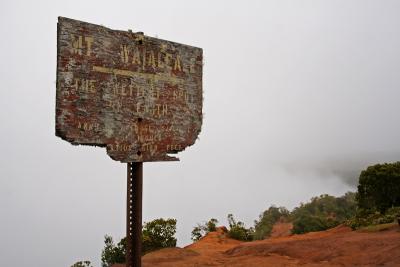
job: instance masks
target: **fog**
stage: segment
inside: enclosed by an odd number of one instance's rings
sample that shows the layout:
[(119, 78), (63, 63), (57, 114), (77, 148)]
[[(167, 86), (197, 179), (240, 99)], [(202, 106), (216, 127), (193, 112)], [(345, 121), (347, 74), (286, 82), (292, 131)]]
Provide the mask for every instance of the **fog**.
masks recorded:
[(178, 155), (181, 162), (144, 163), (144, 222), (160, 217), (177, 218), (178, 246), (190, 244), (190, 232), (195, 224), (215, 217), (224, 225), (229, 212), (250, 226), (260, 213), (273, 204), (291, 209), (314, 196), (326, 193), (338, 196), (355, 189), (360, 171), (371, 164), (396, 161), (400, 159), (400, 125), (398, 117), (400, 110), (400, 35), (400, 1), (344, 0), (262, 1), (19, 1), (2, 0), (0, 4), (0, 107), (1, 134), (0, 203), (0, 265), (12, 267), (37, 266), (45, 267), (68, 266), (79, 260), (89, 260), (99, 267), (104, 235), (109, 234), (118, 239), (124, 236), (125, 224), (126, 166), (109, 158), (104, 148), (73, 146), (55, 136), (56, 27), (58, 15), (103, 25), (112, 29), (142, 31), (147, 35), (204, 48), (204, 119), (202, 131), (196, 144)]

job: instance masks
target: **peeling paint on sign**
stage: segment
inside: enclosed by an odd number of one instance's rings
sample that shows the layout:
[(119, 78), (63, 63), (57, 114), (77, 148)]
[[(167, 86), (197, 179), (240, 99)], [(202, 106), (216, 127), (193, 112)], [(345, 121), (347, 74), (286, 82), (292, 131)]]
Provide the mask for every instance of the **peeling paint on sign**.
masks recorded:
[(75, 145), (90, 145), (106, 147), (107, 153), (112, 159), (125, 162), (166, 161), (179, 159), (168, 155), (181, 151), (194, 144), (201, 130), (202, 120), (202, 49), (146, 36), (128, 31), (111, 30), (105, 27), (75, 20), (59, 17), (58, 24), (57, 57), (56, 131), (56, 135)]

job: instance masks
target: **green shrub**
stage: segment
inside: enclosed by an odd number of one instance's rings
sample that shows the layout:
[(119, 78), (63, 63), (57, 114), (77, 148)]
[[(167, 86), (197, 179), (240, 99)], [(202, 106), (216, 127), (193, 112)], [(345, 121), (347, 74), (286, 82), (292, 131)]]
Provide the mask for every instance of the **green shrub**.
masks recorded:
[(209, 221), (203, 224), (196, 224), (198, 225), (194, 227), (191, 233), (191, 238), (193, 241), (197, 241), (199, 240), (208, 233), (216, 231), (216, 225), (217, 227), (218, 220), (214, 218), (211, 218)]
[[(400, 207), (394, 207), (389, 209), (383, 214), (378, 211), (362, 210), (358, 211), (357, 215), (347, 221), (346, 222), (346, 226), (347, 225), (353, 229), (358, 229), (364, 227), (377, 225), (391, 223), (395, 222), (400, 216)], [(367, 212), (369, 211), (370, 213)]]
[(282, 218), (286, 219), (284, 220), (289, 220), (290, 214), (290, 212), (284, 207), (279, 207), (271, 206), (268, 210), (264, 211), (259, 217), (259, 218), (258, 222), (257, 220), (254, 221), (255, 225), (254, 238), (256, 240), (261, 240), (269, 236), (275, 223)]
[(77, 262), (70, 267), (94, 267), (92, 266), (90, 261), (80, 261), (78, 262)]
[[(174, 236), (176, 232), (176, 219), (164, 219), (160, 218), (144, 224), (142, 230), (142, 255), (152, 251), (168, 247), (175, 247), (177, 240)], [(102, 267), (108, 267), (116, 263), (125, 263), (126, 247), (126, 238), (121, 239), (121, 241), (116, 245), (115, 245), (111, 236), (105, 235), (105, 246), (102, 252), (101, 258), (102, 262)]]
[(176, 233), (176, 219), (164, 219), (160, 218), (144, 224), (142, 232), (143, 232), (143, 236), (142, 249), (143, 254), (156, 250), (163, 248), (171, 247), (175, 247), (177, 240), (174, 236)]
[(232, 214), (228, 214), (228, 220), (229, 226), (228, 235), (230, 238), (242, 241), (252, 241), (254, 238), (254, 228), (250, 227), (251, 228), (246, 228), (243, 222), (235, 220)]
[(206, 227), (207, 225), (207, 228), (208, 232), (212, 232), (216, 231), (216, 226), (218, 222), (218, 220), (214, 218), (213, 218), (208, 221)]
[(352, 218), (356, 213), (355, 193), (349, 192), (341, 197), (336, 197), (328, 195), (327, 194), (312, 198), (310, 202), (303, 204), (303, 203), (292, 211), (291, 216), (293, 223), (292, 233), (297, 234), (301, 234), (309, 232), (325, 230), (336, 226)]
[(296, 218), (293, 222), (293, 226), (292, 233), (297, 234), (302, 234), (310, 232), (321, 231), (335, 227), (340, 224), (340, 222), (332, 218), (321, 216), (317, 216), (309, 214), (302, 214), (301, 216)]

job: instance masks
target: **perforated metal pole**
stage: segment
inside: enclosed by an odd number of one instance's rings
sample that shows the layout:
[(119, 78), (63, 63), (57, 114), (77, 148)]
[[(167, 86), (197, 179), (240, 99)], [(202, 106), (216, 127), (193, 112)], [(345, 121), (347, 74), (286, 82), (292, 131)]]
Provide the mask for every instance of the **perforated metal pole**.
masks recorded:
[(142, 201), (143, 179), (143, 165), (142, 161), (137, 163), (127, 163), (127, 210), (126, 247), (126, 267), (141, 267), (142, 239)]

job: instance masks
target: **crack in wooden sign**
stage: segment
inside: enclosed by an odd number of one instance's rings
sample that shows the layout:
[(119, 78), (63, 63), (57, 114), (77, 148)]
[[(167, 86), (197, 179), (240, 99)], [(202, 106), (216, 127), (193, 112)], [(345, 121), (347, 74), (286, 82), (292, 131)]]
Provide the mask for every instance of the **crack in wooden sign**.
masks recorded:
[(141, 33), (113, 30), (101, 26), (66, 18), (59, 17), (58, 24), (57, 51), (56, 135), (75, 145), (90, 145), (106, 147), (107, 153), (112, 159), (124, 162), (167, 161), (178, 159), (169, 155), (181, 151), (194, 144), (201, 130), (202, 120), (202, 49), (146, 36)]

